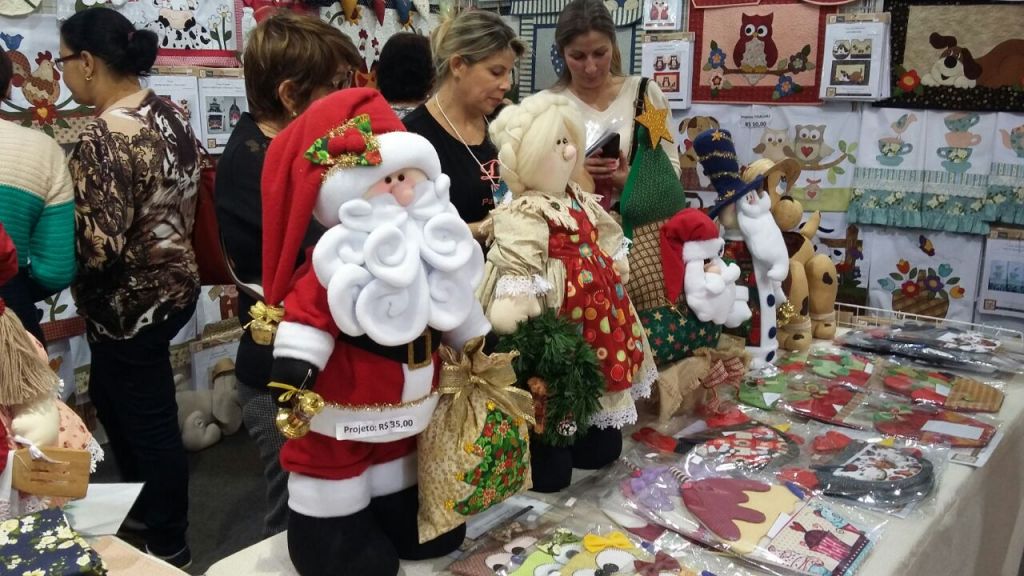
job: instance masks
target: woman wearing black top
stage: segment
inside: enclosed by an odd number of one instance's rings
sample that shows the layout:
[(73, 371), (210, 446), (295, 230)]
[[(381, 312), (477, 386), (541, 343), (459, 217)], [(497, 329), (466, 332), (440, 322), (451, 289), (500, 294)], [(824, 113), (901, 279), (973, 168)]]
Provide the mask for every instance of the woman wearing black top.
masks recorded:
[(435, 94), (424, 104), (405, 117), (403, 121), (409, 131), (422, 135), (432, 143), (440, 158), (442, 169), (451, 179), (451, 201), (479, 239), (484, 235), (480, 226), (494, 206), (500, 184), (497, 151), (487, 137), (488, 117), (495, 112), (509, 89), (515, 62), (526, 50), (513, 31), (496, 13), (480, 10), (462, 13), (440, 25), (433, 33), (431, 43), (438, 88)]
[[(244, 55), (246, 89), (250, 112), (243, 114), (233, 131), (217, 167), (215, 198), (218, 221), (227, 255), (237, 279), (246, 284), (240, 287), (238, 315), (244, 327), (251, 321), (250, 310), (261, 293), (262, 243), (261, 175), (265, 154), (272, 138), (314, 101), (348, 84), (352, 69), (359, 61), (358, 53), (349, 39), (338, 30), (315, 18), (282, 12), (263, 21), (251, 32)], [(282, 470), (278, 458), (285, 439), (275, 427), (276, 405), (268, 385), (272, 360), (272, 346), (256, 344), (247, 330), (242, 336), (236, 359), (236, 376), (243, 385), (239, 389), (245, 427), (258, 445), (268, 484), (268, 509), (265, 521), (265, 536), (286, 530), (288, 513), (287, 473)], [(311, 246), (323, 231), (314, 224), (307, 233), (305, 246)]]

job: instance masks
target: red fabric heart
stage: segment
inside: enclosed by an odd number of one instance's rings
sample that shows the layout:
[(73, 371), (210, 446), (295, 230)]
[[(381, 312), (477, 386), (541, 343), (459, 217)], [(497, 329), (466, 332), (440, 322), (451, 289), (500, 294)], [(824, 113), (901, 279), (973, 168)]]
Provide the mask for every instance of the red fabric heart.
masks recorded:
[(804, 157), (809, 157), (810, 155), (813, 151), (812, 147), (806, 146), (804, 146), (800, 148), (801, 152)]
[(678, 443), (676, 439), (660, 433), (652, 428), (644, 427), (632, 434), (632, 438), (637, 441), (659, 450), (667, 452), (674, 452)]
[(841, 433), (833, 431), (829, 431), (824, 434), (816, 437), (812, 443), (812, 449), (818, 453), (834, 453), (839, 452), (847, 447), (847, 445), (851, 442), (851, 438)]
[(348, 129), (342, 134), (331, 138), (328, 142), (328, 153), (333, 157), (345, 154), (363, 154), (366, 150), (366, 140), (364, 135), (357, 129), (353, 127)]

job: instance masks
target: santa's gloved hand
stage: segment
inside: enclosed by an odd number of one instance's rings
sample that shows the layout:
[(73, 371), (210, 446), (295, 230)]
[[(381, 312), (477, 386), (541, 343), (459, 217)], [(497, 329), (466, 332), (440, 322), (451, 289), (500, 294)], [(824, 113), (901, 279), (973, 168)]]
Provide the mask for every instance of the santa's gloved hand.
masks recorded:
[[(313, 364), (306, 361), (292, 358), (275, 358), (272, 365), (270, 384), (282, 384), (299, 389), (312, 389), (319, 371)], [(281, 400), (287, 390), (278, 387), (270, 386), (268, 389), (278, 406), (284, 408), (291, 408), (291, 400)]]
[(488, 316), (495, 333), (500, 335), (514, 332), (518, 324), (540, 314), (541, 310), (539, 299), (535, 296), (520, 295), (518, 296), (504, 297), (495, 299), (491, 304)]

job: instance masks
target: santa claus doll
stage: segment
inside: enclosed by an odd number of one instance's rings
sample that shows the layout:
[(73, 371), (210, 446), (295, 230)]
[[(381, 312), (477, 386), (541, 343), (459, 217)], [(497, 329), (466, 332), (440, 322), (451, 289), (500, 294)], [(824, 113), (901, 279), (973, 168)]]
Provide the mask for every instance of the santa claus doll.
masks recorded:
[[(443, 342), (461, 350), (467, 340), (489, 333), (490, 326), (473, 294), (483, 272), (483, 253), (449, 201), (449, 184), (433, 148), (424, 138), (407, 132), (380, 94), (372, 90), (351, 88), (318, 101), (277, 136), (268, 150), (263, 176), (264, 237), (263, 266), (267, 305), (283, 306), (283, 318), (276, 330), (271, 386), (291, 390), (283, 395), (293, 409), (279, 416), (279, 425), (290, 438), (281, 452), (282, 466), (289, 471), (289, 551), (294, 565), (302, 576), (391, 576), (398, 572), (399, 560), (442, 556), (454, 550), (464, 539), (464, 525), (421, 545), (417, 540), (416, 435), (427, 426), (438, 399), (439, 345)], [(312, 250), (306, 263), (296, 269), (302, 239), (313, 218), (328, 229)]]

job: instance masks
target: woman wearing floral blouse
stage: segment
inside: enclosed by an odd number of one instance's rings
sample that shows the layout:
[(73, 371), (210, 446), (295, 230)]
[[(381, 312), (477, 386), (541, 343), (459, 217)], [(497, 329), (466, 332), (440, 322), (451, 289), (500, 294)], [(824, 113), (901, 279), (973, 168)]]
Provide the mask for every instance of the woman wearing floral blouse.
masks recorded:
[(90, 396), (108, 436), (124, 481), (146, 483), (129, 517), (144, 525), (148, 551), (181, 568), (192, 561), (185, 537), (187, 525), (188, 468), (177, 422), (177, 408), (169, 354), (169, 342), (192, 317), (200, 289), (196, 261), (190, 241), (198, 189), (200, 153), (197, 140), (179, 108), (140, 86), (140, 79), (153, 65), (158, 48), (155, 33), (135, 29), (126, 18), (113, 10), (95, 8), (76, 13), (61, 26), (60, 56), (56, 61), (76, 102), (96, 107), (96, 119), (83, 130), (69, 163), (76, 196), (76, 247), (80, 273), (72, 287), (79, 313), (86, 318), (91, 353)]

